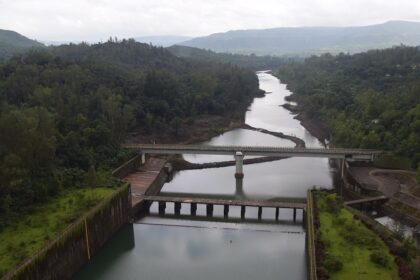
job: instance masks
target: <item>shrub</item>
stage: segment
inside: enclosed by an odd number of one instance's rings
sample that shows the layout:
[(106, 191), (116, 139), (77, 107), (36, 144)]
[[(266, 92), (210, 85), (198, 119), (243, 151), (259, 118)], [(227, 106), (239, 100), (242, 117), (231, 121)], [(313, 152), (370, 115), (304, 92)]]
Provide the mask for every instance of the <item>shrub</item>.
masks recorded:
[(326, 206), (326, 210), (331, 213), (336, 215), (339, 214), (340, 210), (341, 210), (342, 204), (341, 200), (338, 197), (337, 199), (337, 194), (333, 193), (335, 194), (331, 194), (327, 195), (325, 200)]
[(387, 267), (388, 265), (388, 259), (380, 252), (376, 251), (372, 253), (371, 252), (370, 259), (371, 261), (381, 267)]
[(343, 266), (342, 262), (335, 257), (330, 255), (328, 255), (325, 260), (323, 264), (323, 265), (329, 273), (333, 273), (342, 270)]

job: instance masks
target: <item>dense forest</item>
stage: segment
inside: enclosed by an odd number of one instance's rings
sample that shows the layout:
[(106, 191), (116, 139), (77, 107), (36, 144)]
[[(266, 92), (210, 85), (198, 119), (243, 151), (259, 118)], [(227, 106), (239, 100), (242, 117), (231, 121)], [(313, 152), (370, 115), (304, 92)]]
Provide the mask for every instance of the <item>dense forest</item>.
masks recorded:
[(179, 45), (175, 45), (167, 48), (170, 52), (179, 57), (187, 58), (193, 60), (197, 62), (202, 62), (206, 63), (210, 62), (227, 63), (251, 69), (258, 71), (270, 69), (276, 69), (281, 65), (293, 61), (301, 61), (304, 59), (297, 57), (293, 57), (281, 56), (283, 57), (264, 55), (266, 56), (258, 56), (254, 54), (249, 55), (245, 55), (225, 53), (217, 53), (210, 50), (206, 50), (197, 48)]
[(202, 114), (227, 115), (244, 110), (259, 91), (257, 78), (252, 71), (227, 64), (196, 62), (174, 56), (167, 50), (129, 40), (118, 41), (110, 39), (107, 43), (91, 45), (67, 45), (29, 52), (0, 63), (0, 214), (2, 223), (7, 223), (7, 217), (21, 209), (54, 195), (67, 188), (109, 184), (108, 172), (124, 154), (119, 145), (128, 132), (135, 131), (146, 133), (171, 129), (177, 123)]
[(317, 118), (327, 123), (332, 132), (334, 146), (382, 149), (393, 152), (410, 160), (411, 167), (415, 168), (420, 163), (420, 48), (400, 46), (384, 50), (375, 50), (364, 53), (353, 55), (342, 54), (335, 56), (327, 54), (317, 57), (311, 57), (300, 63), (291, 63), (280, 68), (277, 72), (279, 76), (295, 94), (294, 98), (300, 101), (303, 110), (308, 113), (310, 117)]

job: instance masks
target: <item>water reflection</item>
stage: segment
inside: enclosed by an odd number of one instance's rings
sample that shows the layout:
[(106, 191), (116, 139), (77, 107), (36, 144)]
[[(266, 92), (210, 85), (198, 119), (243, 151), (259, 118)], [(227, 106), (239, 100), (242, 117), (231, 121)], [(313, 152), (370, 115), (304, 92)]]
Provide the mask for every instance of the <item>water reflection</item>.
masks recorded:
[(102, 268), (113, 267), (118, 267), (122, 265), (125, 261), (132, 253), (132, 251), (136, 246), (134, 234), (134, 227), (132, 224), (128, 224), (121, 229), (119, 231), (111, 241), (106, 243), (96, 254), (95, 256), (82, 271), (75, 275), (74, 279), (78, 279), (82, 280), (87, 279), (107, 279), (108, 272)]
[(146, 280), (163, 279), (181, 279), (185, 280), (196, 279), (305, 279), (306, 275), (305, 269), (301, 269), (305, 266), (304, 245), (305, 234), (295, 234), (246, 230), (196, 228), (176, 226), (167, 226), (144, 224), (134, 224), (135, 249), (118, 256), (113, 253), (112, 248), (117, 249), (120, 243), (124, 241), (125, 236), (121, 233), (107, 243), (96, 258), (92, 260), (89, 266), (76, 275), (75, 279), (142, 279)]
[[(280, 197), (286, 197), (305, 198), (307, 190), (315, 186), (322, 186), (328, 188), (332, 187), (332, 179), (327, 159), (289, 158), (291, 159), (248, 165), (244, 165), (244, 176), (242, 189), (239, 197), (251, 199), (274, 199)], [(199, 170), (191, 170), (178, 172), (174, 177), (171, 182), (165, 184), (161, 192), (162, 194), (179, 193), (186, 194), (215, 195), (227, 197), (235, 197), (237, 190), (234, 176), (235, 170), (235, 166), (230, 167), (218, 168)]]

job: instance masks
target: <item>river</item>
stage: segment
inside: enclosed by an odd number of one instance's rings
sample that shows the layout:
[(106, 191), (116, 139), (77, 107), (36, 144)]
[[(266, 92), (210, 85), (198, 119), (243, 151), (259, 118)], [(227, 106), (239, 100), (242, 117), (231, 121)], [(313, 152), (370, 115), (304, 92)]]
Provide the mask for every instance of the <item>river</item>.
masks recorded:
[[(247, 208), (246, 218), (247, 222), (240, 222), (240, 208), (232, 207), (227, 221), (223, 219), (223, 211), (221, 207), (215, 207), (213, 220), (206, 218), (204, 206), (197, 209), (197, 218), (188, 217), (189, 209), (182, 208), (181, 217), (174, 217), (172, 207), (167, 207), (169, 213), (164, 217), (158, 217), (156, 205), (152, 205), (150, 215), (120, 230), (100, 251), (83, 270), (76, 275), (74, 279), (183, 279), (288, 279), (306, 279), (305, 234), (302, 224), (302, 212), (298, 213), (297, 223), (293, 223), (291, 211), (281, 209), (279, 221), (275, 220), (274, 210), (264, 210), (262, 222), (257, 220), (257, 208)], [(244, 181), (234, 179), (234, 167), (181, 171), (175, 174), (172, 180), (164, 185), (161, 192), (167, 195), (184, 194), (217, 197), (274, 200), (280, 198), (297, 200), (306, 198), (307, 190), (316, 185), (332, 189), (332, 172), (326, 159), (312, 158), (291, 158), (278, 161), (262, 163), (244, 166)], [(284, 98), (292, 93), (279, 80), (268, 72), (257, 72), (261, 88), (268, 93), (262, 98), (255, 98), (245, 115), (245, 122), (251, 126), (296, 136), (304, 140), (308, 147), (321, 147), (319, 141), (305, 130), (289, 111), (280, 106), (286, 102)], [(211, 145), (229, 145), (294, 146), (293, 142), (256, 131), (236, 129), (215, 137), (204, 143)], [(189, 155), (184, 158), (192, 162), (207, 162), (233, 159), (225, 156)]]

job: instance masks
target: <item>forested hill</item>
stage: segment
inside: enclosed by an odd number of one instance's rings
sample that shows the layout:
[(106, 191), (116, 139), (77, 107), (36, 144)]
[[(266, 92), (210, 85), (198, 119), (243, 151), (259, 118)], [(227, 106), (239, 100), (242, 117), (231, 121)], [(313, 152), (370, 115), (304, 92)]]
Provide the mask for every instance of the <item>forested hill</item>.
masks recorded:
[(176, 45), (167, 48), (171, 53), (179, 57), (186, 58), (190, 59), (197, 62), (202, 62), (207, 63), (211, 62), (224, 63), (228, 63), (242, 67), (244, 67), (255, 70), (262, 70), (273, 69), (277, 68), (282, 64), (290, 61), (302, 59), (296, 58), (269, 56), (244, 55), (236, 54), (222, 53), (218, 53), (208, 50), (201, 49), (187, 46)]
[(42, 43), (32, 40), (16, 32), (8, 30), (4, 30), (0, 29), (0, 61), (3, 59), (8, 58), (15, 54), (21, 53), (31, 48), (36, 48), (45, 47)]
[(130, 40), (118, 42), (112, 41), (91, 46), (85, 45), (69, 45), (38, 51), (31, 51), (24, 55), (15, 57), (0, 65), (0, 220), (5, 223), (4, 215), (47, 198), (65, 188), (108, 184), (107, 174), (121, 155), (119, 145), (127, 132), (136, 131), (146, 134), (155, 131), (176, 132), (176, 127), (179, 123), (202, 114), (229, 116), (243, 112), (259, 91), (257, 78), (252, 71), (228, 65), (207, 63), (197, 63), (176, 57), (162, 48), (156, 48)]
[(413, 168), (419, 164), (420, 160), (420, 49), (412, 47), (396, 47), (391, 49), (370, 51), (366, 53), (354, 55), (323, 55), (319, 57), (312, 57), (301, 63), (291, 63), (280, 68), (278, 74), (281, 80), (288, 84), (289, 88), (295, 93), (303, 108), (311, 117), (323, 119), (332, 130), (334, 143), (338, 146), (382, 149), (393, 151), (410, 159)]
[(396, 21), (385, 22), (387, 23), (366, 26), (344, 27), (285, 27), (269, 29), (253, 30), (235, 30), (223, 33), (218, 33), (203, 37), (195, 38), (179, 44), (187, 46), (208, 49), (218, 52), (224, 52), (244, 54), (271, 55), (296, 55), (305, 56), (313, 54), (349, 52), (353, 53), (366, 51), (370, 49), (388, 48), (402, 44), (412, 46), (420, 45), (420, 22)]

